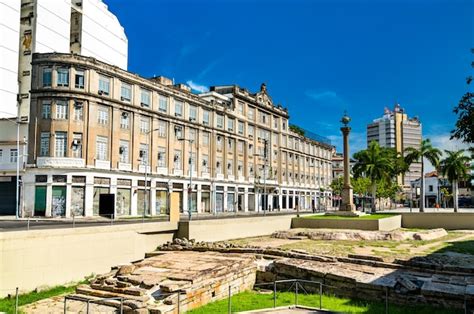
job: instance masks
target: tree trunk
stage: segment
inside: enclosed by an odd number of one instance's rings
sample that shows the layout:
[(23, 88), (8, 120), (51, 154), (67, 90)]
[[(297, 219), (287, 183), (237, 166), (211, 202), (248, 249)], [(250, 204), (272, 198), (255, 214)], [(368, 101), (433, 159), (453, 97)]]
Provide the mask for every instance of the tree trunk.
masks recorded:
[(375, 202), (376, 198), (376, 183), (374, 183), (376, 182), (372, 183), (371, 188), (372, 204), (371, 203), (372, 211), (372, 212), (376, 213), (376, 206)]
[(420, 187), (420, 212), (424, 212), (425, 206), (425, 200), (424, 177), (424, 165), (423, 156), (421, 159), (421, 168)]
[(457, 180), (453, 180), (452, 184), (453, 186), (453, 198), (454, 208), (454, 212), (458, 212), (458, 182)]

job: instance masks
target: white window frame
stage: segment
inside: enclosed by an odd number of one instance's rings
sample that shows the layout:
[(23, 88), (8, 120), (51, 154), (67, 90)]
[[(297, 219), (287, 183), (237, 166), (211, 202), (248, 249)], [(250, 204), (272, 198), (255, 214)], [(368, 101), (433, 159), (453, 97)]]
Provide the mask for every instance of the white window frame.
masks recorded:
[(108, 160), (108, 138), (103, 136), (97, 136), (96, 139), (96, 158), (97, 160), (106, 161)]
[(151, 107), (152, 103), (152, 95), (151, 91), (143, 88), (140, 88), (140, 102), (141, 106), (146, 107)]
[(121, 101), (130, 102), (132, 98), (132, 85), (125, 82), (121, 82)]
[(54, 156), (57, 157), (66, 157), (67, 153), (67, 147), (68, 139), (67, 132), (56, 132), (55, 135), (55, 139)]
[(68, 119), (68, 102), (64, 100), (57, 100), (55, 106), (55, 119), (63, 120)]
[(69, 87), (69, 68), (60, 67), (59, 69), (58, 67), (56, 73), (57, 71), (56, 83), (58, 87)]
[(42, 157), (48, 157), (50, 153), (50, 132), (41, 132), (40, 137), (40, 150), (39, 155)]
[(108, 108), (104, 107), (99, 107), (97, 113), (97, 120), (98, 124), (103, 125), (108, 125), (109, 121), (109, 112)]
[(107, 76), (101, 75), (99, 75), (98, 90), (99, 94), (105, 95), (109, 95), (110, 94), (110, 90), (111, 78)]

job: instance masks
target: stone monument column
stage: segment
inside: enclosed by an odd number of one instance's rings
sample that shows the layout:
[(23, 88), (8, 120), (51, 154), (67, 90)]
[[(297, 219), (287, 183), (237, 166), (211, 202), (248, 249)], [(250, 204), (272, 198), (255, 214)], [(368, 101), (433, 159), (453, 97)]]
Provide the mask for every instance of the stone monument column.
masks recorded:
[(353, 203), (353, 191), (352, 187), (350, 183), (350, 159), (349, 138), (349, 134), (351, 129), (348, 125), (351, 120), (349, 116), (345, 113), (341, 121), (343, 125), (341, 129), (343, 136), (343, 140), (344, 176), (344, 183), (342, 191), (342, 202), (340, 210), (347, 212), (355, 212), (355, 206)]

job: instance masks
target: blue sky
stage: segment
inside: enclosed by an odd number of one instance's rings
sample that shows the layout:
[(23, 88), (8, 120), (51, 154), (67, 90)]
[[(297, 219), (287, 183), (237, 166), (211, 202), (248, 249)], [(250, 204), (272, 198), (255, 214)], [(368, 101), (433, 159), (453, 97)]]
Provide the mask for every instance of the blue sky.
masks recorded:
[(143, 76), (162, 75), (174, 78), (176, 82), (188, 82), (196, 91), (212, 85), (237, 84), (252, 91), (258, 90), (261, 83), (265, 82), (274, 101), (288, 107), (292, 122), (314, 132), (330, 138), (339, 150), (341, 146), (339, 120), (345, 109), (353, 117), (351, 143), (354, 151), (365, 148), (365, 128), (367, 123), (382, 115), (384, 107), (392, 107), (397, 101), (412, 116), (419, 116), (423, 124), (423, 134), (442, 148), (459, 148), (460, 144), (447, 140), (456, 120), (452, 108), (467, 89), (464, 78), (472, 72), (470, 64), (474, 59), (470, 51), (474, 44), (474, 0), (371, 0), (273, 0), (252, 1), (248, 0), (209, 1), (105, 0), (112, 12), (116, 14), (124, 27), (129, 41), (129, 70)]

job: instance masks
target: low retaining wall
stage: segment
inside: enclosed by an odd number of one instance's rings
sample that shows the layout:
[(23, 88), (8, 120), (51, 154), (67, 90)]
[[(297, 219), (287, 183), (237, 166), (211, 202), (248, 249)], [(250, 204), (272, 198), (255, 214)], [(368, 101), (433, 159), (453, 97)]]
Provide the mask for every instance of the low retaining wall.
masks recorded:
[(452, 213), (440, 212), (428, 212), (426, 213), (402, 213), (402, 227), (407, 228), (425, 228), (429, 229), (438, 228), (442, 228), (450, 230), (463, 229), (469, 229), (474, 230), (474, 213), (458, 213), (450, 212)]
[(351, 229), (366, 230), (385, 231), (389, 231), (397, 229), (401, 227), (401, 215), (397, 215), (395, 216), (389, 217), (376, 220), (360, 219), (316, 219), (294, 218), (292, 222), (292, 228), (302, 228), (315, 229), (319, 228), (340, 229)]
[(0, 297), (15, 293), (16, 286), (23, 292), (46, 286), (51, 286), (68, 283), (72, 281), (78, 281), (91, 274), (108, 272), (112, 266), (142, 259), (145, 253), (153, 250), (159, 245), (171, 240), (177, 228), (177, 223), (167, 222), (92, 227), (85, 227), (66, 229), (52, 229), (8, 232), (0, 233)]
[(256, 217), (243, 217), (225, 218), (205, 220), (199, 220), (179, 222), (177, 237), (181, 238), (194, 239), (197, 241), (221, 241), (240, 238), (268, 235), (280, 230), (287, 230), (291, 228), (292, 220), (297, 215), (271, 215)]

